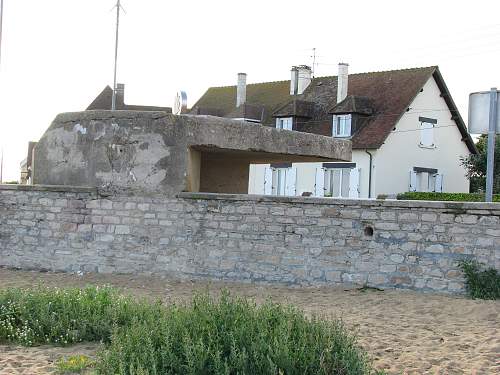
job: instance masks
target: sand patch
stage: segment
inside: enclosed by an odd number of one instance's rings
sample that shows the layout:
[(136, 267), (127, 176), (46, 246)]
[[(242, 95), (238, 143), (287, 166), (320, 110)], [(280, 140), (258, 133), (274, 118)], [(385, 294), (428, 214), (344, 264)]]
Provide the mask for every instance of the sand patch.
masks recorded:
[[(223, 288), (228, 288), (233, 294), (254, 298), (258, 303), (269, 296), (275, 301), (292, 303), (310, 314), (318, 314), (342, 318), (348, 326), (357, 333), (360, 343), (368, 352), (377, 368), (385, 369), (389, 374), (489, 374), (500, 373), (500, 301), (483, 301), (433, 294), (426, 294), (397, 290), (378, 291), (337, 288), (301, 288), (233, 283), (193, 281), (181, 282), (158, 278), (123, 275), (88, 275), (80, 276), (58, 273), (46, 273), (8, 270), (0, 268), (0, 288), (33, 286), (40, 284), (47, 286), (72, 286), (81, 287), (88, 284), (111, 285), (136, 296), (161, 299), (165, 301), (190, 300), (194, 291), (209, 290), (216, 294)], [(48, 361), (54, 361), (62, 350), (70, 350), (74, 354), (87, 354), (77, 346), (66, 348), (43, 347), (27, 348), (0, 346), (0, 374), (47, 374), (53, 369)], [(2, 367), (9, 365), (7, 371)]]

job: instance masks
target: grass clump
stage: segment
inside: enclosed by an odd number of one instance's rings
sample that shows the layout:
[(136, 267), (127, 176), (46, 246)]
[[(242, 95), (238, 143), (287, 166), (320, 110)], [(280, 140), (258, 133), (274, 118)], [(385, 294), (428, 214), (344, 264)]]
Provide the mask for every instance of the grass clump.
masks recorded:
[(154, 315), (155, 309), (154, 305), (150, 305), (137, 303), (130, 298), (123, 297), (114, 290), (106, 287), (88, 287), (84, 289), (60, 289), (56, 288), (20, 289), (11, 289), (0, 291), (0, 341), (8, 341), (20, 343), (27, 346), (42, 344), (55, 344), (64, 345), (87, 341), (96, 341), (109, 342), (113, 330), (118, 326), (127, 326), (131, 324), (146, 312)]
[(206, 294), (197, 295), (189, 305), (164, 305), (134, 300), (121, 296), (110, 288), (88, 288), (81, 291), (77, 289), (60, 290), (49, 289), (0, 291), (0, 339), (28, 345), (43, 343), (67, 344), (82, 341), (102, 341), (107, 344), (99, 354), (93, 370), (100, 374), (154, 375), (159, 374), (344, 374), (373, 374), (367, 355), (358, 348), (355, 339), (340, 322), (306, 317), (300, 310), (268, 301), (261, 305), (223, 293), (219, 299), (215, 299)]
[(83, 355), (74, 355), (69, 357), (60, 359), (55, 363), (56, 367), (57, 373), (61, 374), (76, 373), (80, 373), (93, 367), (95, 363), (90, 357)]
[(464, 260), (459, 265), (463, 272), (466, 280), (466, 290), (470, 297), (476, 299), (480, 299), (495, 300), (500, 299), (500, 275), (496, 269), (492, 268), (486, 269), (479, 263), (473, 260)]

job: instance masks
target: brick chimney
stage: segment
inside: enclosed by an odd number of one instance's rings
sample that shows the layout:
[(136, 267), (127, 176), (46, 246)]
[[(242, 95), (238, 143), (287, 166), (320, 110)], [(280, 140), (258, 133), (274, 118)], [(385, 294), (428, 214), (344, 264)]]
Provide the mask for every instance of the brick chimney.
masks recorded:
[(247, 74), (245, 73), (238, 73), (237, 84), (237, 92), (236, 103), (236, 107), (238, 107), (246, 102), (246, 82)]
[(339, 63), (338, 66), (338, 77), (337, 98), (337, 103), (341, 102), (343, 100), (347, 97), (348, 85), (348, 64), (346, 63)]

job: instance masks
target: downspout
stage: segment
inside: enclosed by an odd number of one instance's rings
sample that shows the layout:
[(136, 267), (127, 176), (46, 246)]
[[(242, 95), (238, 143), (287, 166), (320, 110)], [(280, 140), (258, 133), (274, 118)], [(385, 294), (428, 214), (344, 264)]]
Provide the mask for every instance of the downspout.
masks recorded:
[(371, 194), (372, 176), (372, 164), (373, 156), (366, 148), (365, 151), (369, 156), (369, 185), (368, 194), (368, 198), (371, 198)]

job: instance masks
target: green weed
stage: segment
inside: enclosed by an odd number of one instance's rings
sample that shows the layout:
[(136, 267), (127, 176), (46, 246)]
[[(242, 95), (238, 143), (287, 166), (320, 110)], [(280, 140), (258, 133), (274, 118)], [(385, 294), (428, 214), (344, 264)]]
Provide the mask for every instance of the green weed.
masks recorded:
[(472, 298), (493, 300), (500, 299), (500, 275), (497, 270), (492, 268), (484, 269), (482, 265), (476, 261), (470, 260), (464, 260), (459, 265), (463, 272), (466, 280), (466, 289), (468, 293)]

